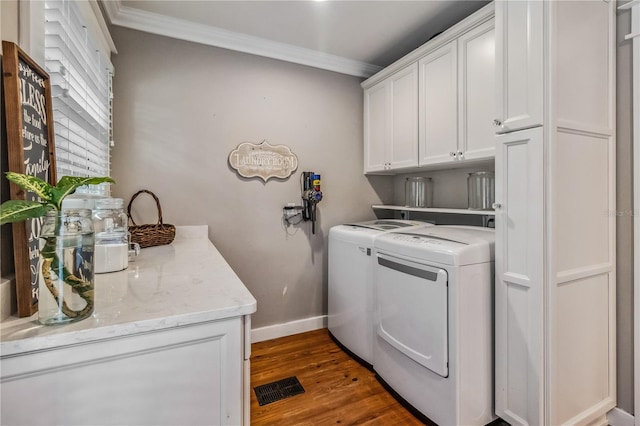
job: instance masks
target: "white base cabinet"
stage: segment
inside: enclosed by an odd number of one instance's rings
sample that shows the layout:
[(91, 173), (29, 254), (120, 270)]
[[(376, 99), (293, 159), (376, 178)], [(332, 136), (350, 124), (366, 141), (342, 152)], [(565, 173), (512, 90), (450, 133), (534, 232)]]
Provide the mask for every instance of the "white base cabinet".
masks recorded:
[(95, 309), (92, 316), (81, 321), (60, 326), (42, 326), (37, 324), (37, 314), (28, 318), (11, 317), (0, 323), (0, 424), (13, 426), (54, 425), (185, 425), (250, 425), (250, 353), (251, 315), (256, 309), (256, 301), (221, 255), (207, 238), (207, 226), (178, 226), (172, 245), (145, 248), (125, 271), (95, 275)]
[[(595, 1), (496, 1), (496, 27), (499, 38), (498, 62), (503, 71), (497, 86), (502, 88), (502, 126), (497, 126), (496, 184), (496, 229), (495, 384), (496, 414), (512, 425), (606, 425), (606, 413), (616, 405), (615, 240), (615, 39), (615, 2)], [(526, 63), (532, 66), (526, 70), (520, 68)]]
[[(30, 352), (2, 360), (2, 424), (13, 425), (179, 425), (240, 425), (243, 420), (243, 318), (236, 318), (112, 339), (107, 339), (41, 351)], [(22, 410), (9, 408), (23, 406)]]

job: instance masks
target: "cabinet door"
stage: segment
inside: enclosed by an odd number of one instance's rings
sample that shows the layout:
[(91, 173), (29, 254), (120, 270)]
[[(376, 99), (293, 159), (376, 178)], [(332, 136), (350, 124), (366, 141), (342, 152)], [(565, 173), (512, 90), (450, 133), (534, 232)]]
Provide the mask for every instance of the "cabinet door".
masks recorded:
[(459, 73), (458, 95), (459, 99), (459, 159), (480, 159), (493, 158), (495, 154), (495, 134), (493, 124), (495, 93), (495, 36), (494, 23), (493, 19), (462, 35), (458, 41)]
[(497, 133), (501, 133), (543, 125), (543, 1), (524, 0), (522, 1), (495, 1), (496, 51), (496, 106), (495, 129)]
[(386, 165), (385, 146), (387, 137), (386, 132), (387, 103), (386, 82), (384, 81), (364, 91), (364, 173), (384, 170)]
[(457, 150), (458, 130), (457, 119), (456, 42), (453, 41), (428, 55), (419, 61), (419, 161), (420, 165), (439, 164), (456, 160), (454, 155)]
[(243, 423), (242, 397), (243, 376), (242, 327), (241, 318), (230, 319), (147, 332), (43, 350), (36, 350), (2, 360), (2, 404), (0, 423), (14, 425), (54, 424), (69, 425), (238, 425)]
[(495, 169), (496, 177), (496, 194), (495, 289), (495, 399), (496, 414), (512, 425), (543, 425), (543, 331), (543, 213), (543, 150), (542, 127), (533, 129), (497, 136)]
[(388, 80), (390, 101), (390, 112), (387, 116), (390, 132), (389, 136), (387, 160), (390, 164), (390, 169), (413, 167), (418, 165), (418, 64), (414, 63), (406, 68), (390, 76)]

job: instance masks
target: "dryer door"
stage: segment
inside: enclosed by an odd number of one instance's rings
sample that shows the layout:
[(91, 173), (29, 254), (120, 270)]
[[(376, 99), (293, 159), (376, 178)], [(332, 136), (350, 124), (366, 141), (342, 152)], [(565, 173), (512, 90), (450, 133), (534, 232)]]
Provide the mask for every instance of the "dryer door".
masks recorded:
[(387, 255), (378, 252), (376, 262), (375, 278), (376, 290), (377, 334), (395, 348), (415, 361), (443, 377), (448, 377), (448, 275), (446, 270)]

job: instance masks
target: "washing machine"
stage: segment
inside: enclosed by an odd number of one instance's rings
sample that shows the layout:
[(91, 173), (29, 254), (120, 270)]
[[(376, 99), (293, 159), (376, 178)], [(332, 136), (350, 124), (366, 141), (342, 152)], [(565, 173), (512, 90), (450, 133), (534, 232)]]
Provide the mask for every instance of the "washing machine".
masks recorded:
[(359, 361), (370, 367), (373, 359), (373, 344), (374, 328), (372, 282), (373, 259), (372, 254), (374, 238), (382, 234), (395, 230), (410, 230), (433, 226), (427, 222), (387, 219), (334, 226), (330, 229), (328, 251), (328, 328), (332, 336), (344, 347), (359, 359)]
[(494, 273), (494, 230), (489, 228), (460, 226), (436, 226), (383, 234), (374, 240), (374, 286), (375, 328), (373, 367), (378, 376), (402, 398), (429, 419), (440, 425), (484, 425), (494, 420), (493, 397), (493, 333), (492, 308)]

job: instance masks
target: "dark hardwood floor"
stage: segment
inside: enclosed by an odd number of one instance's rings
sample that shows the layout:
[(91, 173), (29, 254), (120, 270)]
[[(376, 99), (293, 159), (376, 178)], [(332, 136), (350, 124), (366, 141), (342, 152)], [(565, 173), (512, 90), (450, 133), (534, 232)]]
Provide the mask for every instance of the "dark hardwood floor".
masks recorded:
[[(251, 369), (251, 425), (299, 426), (344, 425), (424, 425), (390, 395), (375, 378), (375, 374), (359, 364), (337, 346), (330, 337), (326, 329), (324, 329), (252, 344)], [(259, 407), (253, 387), (277, 381), (295, 375), (305, 389), (305, 393), (294, 396)]]

